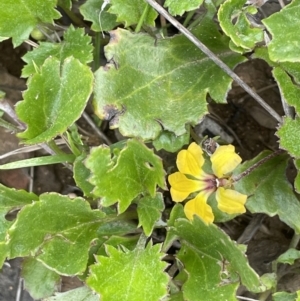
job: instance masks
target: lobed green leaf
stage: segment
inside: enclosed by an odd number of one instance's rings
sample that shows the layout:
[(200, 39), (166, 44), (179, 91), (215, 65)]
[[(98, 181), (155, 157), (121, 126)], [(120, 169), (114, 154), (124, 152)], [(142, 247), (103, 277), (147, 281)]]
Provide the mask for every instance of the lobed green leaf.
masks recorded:
[(165, 7), (168, 7), (169, 13), (174, 16), (177, 15), (178, 15), (182, 16), (184, 12), (194, 10), (198, 8), (203, 2), (203, 0), (166, 0), (164, 4)]
[[(110, 0), (111, 5), (108, 12), (117, 16), (117, 22), (124, 23), (125, 27), (129, 27), (129, 26), (137, 24), (142, 16), (145, 9), (148, 4), (142, 0)], [(156, 11), (150, 6), (144, 18), (144, 24), (150, 26), (155, 27), (155, 20), (158, 15)]]
[(9, 258), (29, 256), (30, 254), (43, 263), (49, 268), (60, 274), (67, 275), (72, 275), (79, 274), (85, 271), (88, 257), (88, 252), (92, 240), (97, 238), (97, 230), (101, 224), (105, 223), (105, 214), (97, 210), (91, 210), (89, 205), (84, 199), (80, 198), (71, 199), (56, 193), (48, 193), (40, 195), (40, 201), (25, 206), (19, 213), (16, 221), (10, 228), (8, 232), (7, 243), (10, 250)]
[(161, 217), (162, 212), (164, 209), (164, 202), (163, 197), (161, 193), (157, 193), (154, 197), (148, 196), (143, 197), (139, 200), (138, 201), (138, 205), (137, 210), (139, 221), (139, 226), (142, 226), (146, 236), (150, 236), (153, 230), (155, 224)]
[(119, 213), (124, 212), (135, 198), (140, 194), (146, 194), (155, 195), (156, 185), (160, 186), (161, 188), (165, 188), (164, 177), (164, 172), (161, 159), (155, 155), (152, 150), (148, 149), (145, 145), (137, 140), (128, 140), (126, 147), (121, 150), (118, 154), (111, 157), (111, 149), (103, 145), (98, 147), (93, 148), (85, 163), (92, 173), (89, 180), (95, 187), (92, 193), (97, 196), (102, 197), (101, 202), (103, 206), (109, 206), (118, 202)]
[(18, 103), (16, 109), (17, 114), (20, 120), (27, 124), (27, 130), (17, 135), (27, 143), (32, 144), (48, 141), (61, 134), (80, 117), (85, 107), (91, 93), (93, 81), (93, 77), (92, 73), (88, 67), (80, 63), (77, 59), (70, 57), (65, 60), (62, 65), (57, 58), (51, 57), (46, 60), (41, 69), (41, 71), (33, 75), (30, 79), (28, 85), (28, 89), (24, 94), (24, 100)]
[(38, 261), (34, 258), (29, 257), (24, 260), (22, 264), (22, 277), (24, 280), (24, 287), (30, 294), (34, 299), (39, 299), (51, 296), (56, 290), (60, 280), (60, 276), (56, 273), (52, 271), (45, 267), (42, 263)]
[(46, 0), (42, 1), (38, 0), (25, 0), (27, 1), (19, 0), (2, 0), (0, 6), (1, 10), (0, 27), (0, 41), (11, 37), (13, 42), (14, 47), (20, 45), (24, 40), (28, 39), (31, 32), (36, 26), (38, 24), (42, 22), (45, 23), (51, 23), (52, 25), (54, 19), (58, 19), (60, 16), (60, 14), (55, 8), (57, 1), (55, 0)]
[(193, 222), (190, 222), (186, 219), (177, 219), (172, 230), (180, 239), (182, 247), (179, 252), (178, 257), (182, 263), (188, 275), (188, 279), (183, 286), (184, 299), (187, 300), (199, 301), (204, 299), (209, 300), (235, 300), (235, 293), (239, 283), (239, 276), (243, 285), (253, 292), (259, 292), (264, 290), (264, 286), (261, 283), (259, 277), (250, 266), (244, 254), (239, 246), (234, 242), (221, 230), (216, 225), (212, 224), (208, 226), (201, 220), (195, 216)]
[[(283, 155), (279, 155), (267, 161), (237, 182), (235, 185), (235, 189), (240, 192), (249, 196), (245, 206), (253, 213), (264, 213), (270, 216), (278, 215), (280, 219), (296, 231), (296, 233), (300, 233), (300, 221), (298, 217), (300, 214), (300, 205), (299, 201), (293, 192), (293, 188), (287, 179), (285, 174), (287, 163), (290, 157), (283, 153)], [(263, 152), (252, 160), (246, 162), (237, 168), (234, 172), (235, 174), (239, 174), (265, 157), (270, 152)]]
[[(237, 46), (245, 51), (251, 51), (255, 46), (259, 42), (263, 40), (263, 30), (260, 28), (253, 28), (252, 24), (248, 20), (247, 14), (252, 13), (256, 13), (247, 8), (243, 9), (243, 7), (247, 0), (226, 0), (220, 7), (218, 13), (218, 17), (221, 27), (225, 34), (231, 38), (231, 42), (235, 44), (235, 47), (231, 48), (234, 50), (238, 50)], [(236, 19), (234, 23), (233, 24), (233, 19)], [(238, 52), (243, 52), (242, 50)]]
[(290, 4), (284, 7), (280, 12), (272, 14), (271, 16), (267, 18), (262, 21), (272, 36), (272, 40), (268, 45), (268, 49), (271, 60), (277, 62), (300, 62), (300, 52), (299, 29), (300, 23), (299, 14), (300, 4), (300, 0), (293, 0)]
[(291, 248), (289, 249), (278, 257), (277, 262), (285, 264), (293, 265), (296, 259), (297, 261), (300, 257), (300, 251), (293, 248)]
[(109, 7), (110, 9), (110, 4), (106, 5), (102, 12), (101, 11), (102, 6), (104, 2), (104, 0), (87, 0), (84, 4), (80, 6), (80, 11), (84, 18), (84, 19), (92, 22), (91, 29), (96, 32), (105, 31), (109, 31), (116, 27), (119, 23), (115, 20), (117, 20), (117, 16), (108, 12)]
[(179, 150), (185, 145), (189, 143), (190, 136), (190, 132), (189, 129), (186, 133), (180, 136), (176, 136), (174, 133), (166, 131), (162, 131), (158, 137), (153, 141), (153, 144), (156, 150), (164, 149), (169, 152), (175, 152)]
[(20, 209), (24, 206), (38, 200), (38, 196), (33, 193), (29, 193), (23, 190), (18, 190), (4, 186), (4, 185), (0, 184), (0, 242), (5, 241), (5, 237), (8, 230), (12, 223), (5, 218), (6, 214), (11, 211)]
[(91, 62), (93, 58), (92, 54), (93, 48), (91, 41), (91, 37), (84, 34), (84, 29), (80, 28), (75, 29), (72, 25), (65, 31), (63, 41), (59, 43), (41, 42), (38, 48), (26, 53), (22, 58), (27, 64), (22, 71), (22, 76), (27, 77), (38, 72), (42, 66), (45, 62), (48, 57), (54, 57), (58, 59), (62, 66), (64, 62), (68, 57), (72, 56), (80, 61), (83, 65)]
[(127, 250), (121, 251), (109, 245), (105, 246), (108, 256), (95, 256), (98, 262), (90, 268), (91, 273), (87, 280), (87, 284), (95, 291), (101, 295), (101, 301), (139, 301), (143, 300), (154, 301), (160, 300), (167, 295), (168, 276), (164, 271), (167, 265), (166, 263), (161, 261), (162, 253), (160, 253), (160, 244), (153, 246), (149, 243), (145, 248), (137, 248), (132, 251)]
[[(226, 96), (231, 84), (232, 80), (184, 36), (178, 35), (170, 38), (155, 40), (147, 34), (134, 34), (121, 28), (111, 32), (111, 41), (105, 48), (106, 57), (109, 62), (105, 67), (101, 67), (95, 74), (95, 98), (94, 102), (95, 112), (101, 119), (110, 120), (111, 129), (118, 127), (123, 136), (140, 137), (146, 140), (157, 138), (163, 129), (180, 136), (186, 133), (186, 124), (196, 124), (207, 112), (206, 96), (208, 92), (212, 98), (218, 102), (226, 102)], [(230, 51), (228, 47), (228, 39), (221, 36), (216, 27), (211, 20), (205, 19), (193, 33), (232, 68), (245, 59), (241, 56)]]
[(279, 144), (280, 142), (280, 147), (288, 151), (290, 155), (296, 158), (300, 158), (300, 144), (298, 143), (300, 138), (300, 120), (299, 116), (294, 119), (288, 118), (290, 117), (285, 117), (282, 124), (276, 133), (277, 135), (280, 139)]

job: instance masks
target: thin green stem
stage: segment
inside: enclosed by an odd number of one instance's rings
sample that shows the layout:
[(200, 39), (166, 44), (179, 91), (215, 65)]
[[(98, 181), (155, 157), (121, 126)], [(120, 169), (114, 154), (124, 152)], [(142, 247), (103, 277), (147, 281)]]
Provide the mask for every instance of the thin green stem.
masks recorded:
[(17, 132), (16, 133), (20, 131), (20, 129), (16, 126), (6, 121), (1, 118), (0, 119), (0, 127), (3, 127), (13, 132)]
[(284, 152), (284, 150), (278, 150), (273, 153), (272, 153), (259, 161), (240, 174), (236, 176), (232, 177), (233, 183), (238, 181), (242, 178), (248, 175), (264, 163), (273, 158)]
[(141, 17), (140, 18), (138, 23), (135, 29), (135, 32), (139, 32), (140, 31), (143, 24), (149, 11), (150, 7), (149, 3), (148, 5), (147, 3), (146, 5), (143, 12)]
[(291, 240), (289, 248), (296, 248), (300, 240), (300, 235), (295, 233)]
[(186, 27), (187, 27), (187, 25), (190, 21), (194, 15), (195, 14), (195, 10), (189, 12), (188, 13), (183, 23), (183, 26)]
[(101, 43), (101, 36), (100, 32), (96, 32), (95, 37), (95, 43), (94, 58), (94, 62), (93, 67), (95, 72), (100, 66), (100, 59)]
[(59, 148), (56, 144), (54, 140), (51, 141), (47, 143), (50, 148), (57, 154), (67, 154)]
[(204, 17), (204, 15), (200, 15), (194, 20), (193, 21), (188, 27), (190, 29), (191, 29), (197, 26), (201, 21)]
[(68, 8), (64, 6), (60, 6), (64, 11), (67, 15), (72, 21), (75, 25), (83, 27), (87, 27), (87, 25)]

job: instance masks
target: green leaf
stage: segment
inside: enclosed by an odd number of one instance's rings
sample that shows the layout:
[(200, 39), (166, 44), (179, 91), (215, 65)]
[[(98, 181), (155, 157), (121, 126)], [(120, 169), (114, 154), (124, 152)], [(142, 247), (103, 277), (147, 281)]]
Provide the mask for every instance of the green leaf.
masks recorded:
[(181, 292), (177, 292), (179, 293), (171, 294), (170, 293), (169, 297), (168, 301), (185, 301), (183, 295), (183, 293)]
[[(235, 189), (241, 193), (249, 195), (245, 206), (253, 213), (264, 213), (270, 216), (278, 215), (280, 219), (292, 228), (298, 233), (300, 233), (300, 221), (298, 217), (300, 216), (300, 205), (299, 201), (293, 192), (293, 188), (286, 178), (285, 174), (287, 163), (290, 157), (285, 154), (274, 157), (263, 164), (244, 177), (235, 184)], [(263, 152), (252, 160), (246, 162), (237, 168), (234, 172), (234, 174), (238, 174), (244, 171), (260, 160), (266, 157), (270, 152)]]
[[(177, 35), (171, 38), (161, 39), (156, 41), (147, 34), (134, 34), (121, 28), (111, 32), (112, 37), (109, 44), (105, 47), (106, 59), (111, 62), (97, 71), (95, 75), (95, 99), (94, 103), (97, 115), (102, 119), (111, 120), (110, 124), (111, 128), (118, 128), (124, 136), (140, 137), (146, 140), (157, 138), (163, 129), (173, 133), (177, 136), (186, 134), (186, 123), (194, 125), (207, 113), (206, 97), (208, 92), (212, 98), (218, 102), (226, 102), (226, 96), (232, 81), (225, 73), (210, 60), (193, 44), (185, 36)], [(205, 19), (194, 33), (203, 42), (218, 56), (232, 68), (245, 59), (241, 56), (230, 51), (228, 47), (228, 38), (223, 39), (214, 24), (209, 20)]]
[(300, 159), (295, 159), (294, 162), (294, 164), (297, 170), (297, 175), (295, 179), (294, 184), (295, 191), (299, 194), (300, 192)]
[(38, 48), (36, 48), (32, 51), (26, 53), (22, 58), (27, 64), (22, 71), (22, 76), (27, 77), (38, 72), (38, 71), (47, 59), (51, 56), (57, 58), (62, 66), (65, 59), (71, 56), (79, 60), (82, 64), (86, 64), (91, 62), (93, 58), (92, 54), (93, 48), (91, 44), (91, 38), (87, 35), (84, 34), (84, 29), (80, 28), (75, 29), (72, 25), (65, 31), (63, 41), (59, 43), (41, 42)]
[[(251, 24), (248, 19), (247, 14), (253, 14), (253, 7), (247, 8), (243, 8), (247, 0), (226, 0), (220, 7), (218, 14), (218, 18), (222, 29), (226, 35), (230, 37), (232, 42), (238, 47), (240, 47), (246, 51), (251, 51), (255, 46), (259, 42), (263, 40), (263, 30), (260, 28), (254, 28)], [(236, 21), (233, 24), (233, 19)]]
[(162, 131), (158, 137), (153, 141), (153, 144), (156, 149), (157, 150), (164, 149), (169, 152), (175, 152), (182, 148), (185, 145), (189, 143), (190, 136), (189, 129), (186, 133), (178, 137), (173, 133), (171, 132), (166, 131)]
[(280, 139), (279, 144), (280, 142), (280, 147), (288, 151), (290, 155), (296, 158), (300, 158), (300, 144), (298, 143), (300, 138), (300, 118), (296, 117), (294, 120), (288, 117), (285, 117), (282, 124), (279, 129), (276, 133), (277, 135)]
[(109, 245), (114, 247), (117, 248), (121, 246), (126, 249), (130, 250), (130, 251), (135, 249), (136, 246), (139, 239), (139, 237), (138, 235), (132, 236), (134, 235), (126, 236), (121, 236), (111, 235), (110, 238), (105, 241), (101, 247), (97, 252), (97, 255), (102, 255), (107, 257), (106, 250), (106, 245)]
[(142, 226), (146, 236), (150, 236), (153, 230), (155, 224), (161, 217), (162, 212), (164, 209), (164, 202), (163, 197), (161, 193), (157, 193), (154, 197), (148, 196), (146, 196), (142, 198), (138, 201), (137, 214), (138, 212), (139, 222), (139, 226)]
[(136, 224), (132, 220), (124, 219), (119, 215), (119, 219), (114, 219), (114, 214), (112, 219), (109, 219), (110, 214), (105, 224), (102, 224), (98, 227), (97, 234), (104, 237), (107, 237), (115, 235), (125, 235), (129, 233), (135, 233), (136, 231)]
[(73, 170), (74, 174), (74, 176), (73, 176), (77, 186), (82, 190), (85, 196), (90, 197), (94, 197), (93, 193), (92, 192), (94, 188), (94, 185), (93, 185), (87, 180), (90, 176), (90, 170), (85, 166), (83, 162), (86, 158), (87, 155), (84, 153), (75, 159)]
[(268, 45), (269, 54), (272, 61), (289, 62), (300, 62), (300, 52), (299, 29), (300, 23), (299, 14), (300, 4), (300, 0), (294, 0), (293, 2), (283, 8), (280, 12), (272, 14), (271, 16), (263, 20), (262, 21), (272, 36), (272, 40)]
[(52, 271), (47, 268), (40, 262), (33, 258), (26, 258), (22, 264), (22, 276), (24, 279), (24, 287), (30, 294), (34, 299), (39, 299), (51, 296), (55, 291), (60, 280), (60, 276), (56, 273)]
[(251, 292), (259, 292), (265, 290), (260, 282), (259, 277), (249, 265), (247, 260), (244, 254), (236, 243), (230, 240), (228, 236), (214, 224), (208, 226), (202, 221), (199, 218), (195, 217), (192, 223), (185, 219), (176, 219), (175, 226), (172, 230), (179, 236), (182, 247), (179, 252), (178, 256), (188, 274), (188, 280), (183, 284), (184, 299), (196, 301), (205, 300), (215, 301), (224, 300), (235, 300), (235, 293), (239, 283), (239, 279), (235, 273), (239, 275), (241, 281)]
[(72, 5), (72, 0), (58, 0), (58, 1), (57, 5), (63, 8), (70, 9), (71, 9)]
[(164, 6), (169, 8), (169, 13), (174, 16), (177, 15), (178, 15), (182, 16), (184, 12), (194, 10), (198, 8), (203, 2), (203, 0), (166, 0)]
[(10, 249), (10, 258), (27, 256), (28, 255), (35, 256), (36, 259), (42, 262), (49, 268), (63, 275), (73, 275), (81, 273), (85, 270), (91, 241), (97, 237), (97, 228), (103, 223), (105, 223), (104, 214), (98, 210), (91, 210), (89, 205), (84, 199), (80, 198), (71, 199), (65, 196), (54, 193), (49, 193), (40, 195), (40, 201), (25, 206), (19, 213), (16, 221), (9, 230), (7, 239), (7, 243)]
[(160, 158), (153, 154), (153, 150), (148, 149), (144, 144), (136, 140), (127, 140), (127, 146), (120, 151), (119, 154), (111, 158), (111, 153), (110, 148), (104, 145), (93, 148), (85, 163), (87, 167), (91, 170), (92, 174), (89, 180), (95, 187), (93, 194), (102, 198), (101, 202), (103, 206), (109, 206), (117, 202), (119, 213), (124, 212), (135, 198), (141, 193), (155, 195), (156, 185), (160, 186), (161, 188), (165, 188), (163, 166)]
[(53, 19), (57, 19), (61, 16), (59, 12), (55, 10), (57, 0), (49, 0), (45, 1), (35, 0), (25, 0), (27, 1), (19, 0), (2, 0), (0, 6), (1, 11), (0, 26), (0, 40), (12, 37), (14, 47), (20, 45), (24, 40), (28, 39), (31, 32), (39, 23), (53, 23)]
[(38, 200), (38, 196), (33, 193), (29, 193), (23, 190), (18, 190), (4, 186), (4, 185), (0, 184), (0, 242), (5, 240), (5, 237), (8, 229), (12, 223), (5, 218), (5, 215), (11, 211), (20, 209), (24, 206)]
[(0, 184), (0, 267), (2, 266), (6, 258), (9, 254), (9, 249), (5, 242), (8, 230), (13, 223), (13, 222), (7, 220), (6, 215), (11, 211), (17, 210), (28, 204), (30, 204), (34, 201), (38, 200), (38, 196), (33, 193), (29, 193), (23, 190), (18, 190), (4, 186), (4, 185)]
[(284, 99), (287, 103), (288, 105), (293, 106), (298, 113), (300, 113), (300, 101), (299, 103), (300, 95), (300, 88), (296, 85), (294, 83), (291, 78), (291, 76), (287, 74), (284, 70), (278, 67), (273, 69), (273, 75), (278, 84), (280, 91), (281, 94)]
[(261, 47), (256, 49), (255, 54), (255, 58), (260, 58), (266, 61), (270, 66), (274, 67), (273, 72), (272, 71), (274, 78), (277, 82), (280, 90), (281, 95), (288, 104), (288, 105), (293, 106), (298, 114), (300, 113), (300, 106), (299, 102), (300, 92), (299, 88), (300, 80), (300, 64), (292, 62), (273, 62), (270, 58), (268, 51), (266, 47)]
[(285, 264), (293, 265), (295, 261), (296, 260), (300, 258), (300, 251), (293, 248), (291, 248), (289, 249), (278, 257), (277, 262)]
[(33, 144), (48, 141), (67, 130), (68, 126), (74, 123), (81, 115), (85, 107), (91, 93), (93, 81), (93, 76), (89, 68), (83, 65), (75, 58), (69, 57), (64, 62), (62, 66), (57, 58), (48, 58), (42, 67), (40, 72), (33, 75), (28, 84), (28, 89), (24, 94), (24, 100), (18, 103), (16, 110), (18, 116), (20, 120), (26, 123), (28, 127), (26, 131), (18, 134), (18, 137), (25, 139), (25, 143)]
[(43, 299), (43, 301), (71, 301), (69, 300), (78, 301), (100, 301), (100, 297), (92, 292), (92, 290), (87, 287), (83, 286), (63, 293), (56, 293), (55, 296)]
[(110, 4), (106, 5), (102, 12), (101, 11), (101, 10), (104, 0), (88, 0), (80, 7), (80, 11), (84, 18), (84, 19), (92, 22), (91, 29), (96, 32), (105, 31), (109, 31), (116, 27), (119, 23), (115, 21), (117, 19), (116, 15), (112, 14), (108, 11)]
[(101, 295), (101, 300), (106, 301), (142, 301), (140, 300), (154, 301), (161, 300), (167, 293), (168, 277), (164, 270), (168, 264), (160, 260), (163, 255), (160, 251), (161, 245), (152, 246), (150, 242), (145, 249), (138, 246), (134, 251), (123, 250), (124, 252), (109, 245), (106, 246), (106, 250), (109, 257), (103, 256), (96, 256), (98, 263), (94, 265), (90, 268), (91, 273), (87, 280), (87, 284), (95, 291)]
[[(117, 15), (117, 22), (121, 22), (124, 23), (125, 27), (129, 27), (129, 26), (137, 24), (142, 16), (147, 4), (144, 0), (110, 0), (111, 6), (108, 11), (109, 13)], [(144, 20), (144, 24), (150, 26), (155, 27), (155, 22), (154, 22), (158, 15), (156, 11), (151, 7), (146, 15)]]
[(168, 250), (172, 245), (174, 241), (178, 239), (178, 235), (171, 229), (174, 229), (175, 223), (177, 219), (182, 218), (186, 218), (183, 208), (183, 205), (181, 204), (176, 203), (173, 207), (171, 211), (169, 219), (167, 223), (168, 229), (166, 237), (164, 241), (163, 250)]
[(0, 266), (2, 267), (9, 253), (8, 247), (7, 246), (4, 242), (0, 242)]
[(61, 154), (59, 155), (55, 155), (40, 157), (21, 160), (8, 163), (0, 165), (0, 170), (4, 170), (20, 168), (36, 166), (48, 165), (53, 164), (69, 162), (72, 163), (76, 157), (72, 154)]
[(297, 293), (278, 292), (277, 292), (273, 294), (272, 295), (272, 300), (275, 301), (297, 301), (300, 299), (297, 299)]

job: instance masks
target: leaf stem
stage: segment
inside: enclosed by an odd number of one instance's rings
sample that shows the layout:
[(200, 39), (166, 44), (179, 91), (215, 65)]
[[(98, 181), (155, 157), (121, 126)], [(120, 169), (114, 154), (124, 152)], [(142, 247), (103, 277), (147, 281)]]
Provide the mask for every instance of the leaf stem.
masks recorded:
[(147, 3), (142, 14), (137, 25), (135, 29), (135, 32), (139, 32), (140, 31), (146, 17), (149, 11), (150, 7)]
[(295, 233), (293, 236), (289, 246), (289, 248), (296, 248), (300, 240), (300, 235)]
[(280, 149), (272, 153), (259, 161), (240, 174), (236, 176), (232, 177), (232, 179), (233, 183), (238, 181), (242, 178), (248, 175), (264, 163), (282, 153), (286, 151)]
[(101, 41), (101, 36), (100, 32), (96, 32), (95, 37), (95, 42), (94, 59), (93, 68), (95, 72), (100, 66), (100, 57)]
[(87, 28), (87, 25), (74, 13), (67, 7), (63, 5), (60, 5), (60, 6), (66, 14), (72, 21), (72, 22), (78, 26), (82, 27)]
[(59, 148), (56, 144), (54, 140), (52, 140), (47, 143), (50, 148), (56, 153), (54, 154), (61, 155), (65, 155), (66, 153)]
[(16, 126), (6, 121), (1, 118), (0, 119), (0, 127), (3, 127), (13, 132), (17, 132), (16, 133), (20, 131), (20, 129)]
[(189, 12), (188, 13), (183, 23), (183, 26), (186, 27), (187, 27), (188, 24), (194, 15), (195, 14), (195, 10)]
[(280, 115), (261, 98), (257, 93), (253, 91), (249, 85), (248, 85), (235, 73), (222, 61), (209, 49), (202, 43), (188, 30), (179, 22), (174, 18), (161, 6), (153, 0), (144, 0), (148, 3), (156, 10), (161, 14), (174, 26), (181, 32), (196, 46), (205, 54), (217, 65), (225, 72), (235, 81), (247, 92), (265, 109), (268, 113), (280, 123), (282, 123), (282, 119)]

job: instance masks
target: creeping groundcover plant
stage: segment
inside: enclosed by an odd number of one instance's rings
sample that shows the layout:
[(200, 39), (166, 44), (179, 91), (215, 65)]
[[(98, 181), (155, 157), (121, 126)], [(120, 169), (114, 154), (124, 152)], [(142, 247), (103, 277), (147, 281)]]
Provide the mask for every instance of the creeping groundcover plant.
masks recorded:
[[(287, 279), (299, 279), (300, 191), (300, 81), (299, 20), (300, 0), (270, 2), (271, 10), (262, 4), (267, 1), (225, 0), (184, 0), (180, 1), (130, 0), (0, 0), (0, 42), (3, 47), (10, 43), (23, 51), (21, 76), (26, 86), (16, 101), (10, 92), (16, 88), (0, 81), (0, 126), (19, 140), (20, 147), (1, 154), (0, 170), (4, 174), (8, 169), (39, 170), (41, 165), (54, 165), (71, 175), (69, 184), (75, 188), (76, 195), (53, 191), (50, 181), (43, 193), (38, 193), (36, 178), (31, 177), (28, 189), (22, 190), (0, 184), (0, 267), (7, 268), (9, 261), (20, 257), (24, 287), (35, 300), (60, 301), (214, 301), (255, 300), (300, 301), (300, 285), (298, 280), (288, 287)], [(273, 231), (264, 230), (274, 222), (282, 228), (275, 231), (285, 237), (277, 253), (258, 267), (253, 261), (253, 245), (265, 255), (257, 241)], [(83, 285), (61, 293), (60, 284), (65, 277), (77, 277)], [(268, 74), (268, 79), (257, 88), (261, 78), (253, 73), (236, 75), (258, 61), (260, 73)], [(10, 156), (20, 152), (30, 154), (21, 161)], [(226, 117), (224, 107), (240, 111)], [(234, 120), (245, 113), (248, 122)], [(248, 126), (250, 121), (255, 130), (248, 134)], [(269, 91), (275, 91), (275, 98), (269, 97)], [(250, 86), (241, 79), (249, 79)]]

